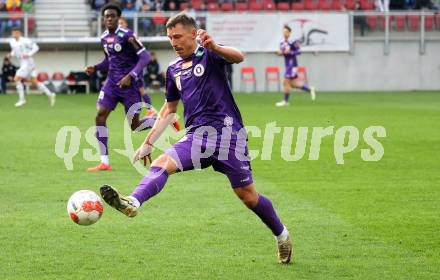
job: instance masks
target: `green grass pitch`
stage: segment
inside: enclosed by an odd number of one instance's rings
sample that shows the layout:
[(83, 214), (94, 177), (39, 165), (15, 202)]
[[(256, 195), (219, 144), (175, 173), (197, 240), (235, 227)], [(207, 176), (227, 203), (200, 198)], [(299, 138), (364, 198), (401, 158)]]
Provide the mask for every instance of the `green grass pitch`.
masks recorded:
[[(91, 149), (84, 137), (86, 131), (94, 122), (96, 95), (58, 96), (56, 107), (50, 108), (45, 96), (29, 96), (27, 106), (15, 109), (16, 95), (0, 96), (0, 232), (0, 279), (153, 279), (440, 279), (440, 94), (436, 92), (399, 92), (377, 93), (354, 92), (350, 93), (321, 93), (313, 104), (305, 94), (294, 94), (291, 107), (275, 108), (274, 103), (280, 99), (280, 94), (235, 95), (246, 125), (254, 125), (263, 129), (268, 122), (277, 121), (277, 125), (299, 127), (356, 126), (360, 132), (371, 125), (380, 125), (386, 128), (387, 137), (379, 139), (386, 151), (379, 162), (366, 162), (361, 159), (360, 149), (367, 147), (361, 138), (359, 147), (344, 157), (345, 165), (337, 165), (333, 154), (334, 136), (323, 138), (319, 160), (309, 161), (306, 154), (300, 161), (287, 162), (280, 158), (281, 135), (275, 137), (272, 159), (266, 162), (258, 158), (252, 162), (257, 189), (272, 200), (282, 220), (289, 228), (294, 240), (294, 265), (284, 266), (277, 264), (275, 242), (269, 230), (233, 194), (225, 177), (211, 170), (188, 172), (171, 176), (162, 193), (143, 206), (138, 217), (129, 219), (105, 205), (102, 219), (94, 226), (84, 227), (73, 224), (66, 212), (66, 201), (73, 192), (80, 189), (98, 190), (101, 184), (110, 183), (126, 193), (130, 192), (143, 176), (136, 172), (125, 157), (112, 150), (123, 149), (123, 114), (121, 106), (109, 117), (110, 154), (114, 172), (90, 174), (84, 170), (93, 164), (82, 159), (83, 149)], [(54, 150), (57, 131), (66, 125), (79, 127), (82, 136), (78, 154), (73, 159), (74, 171), (67, 171), (62, 160), (56, 156)], [(262, 138), (251, 137), (249, 143), (251, 150), (261, 147)], [(136, 146), (141, 142), (145, 133), (132, 134)], [(164, 98), (157, 94), (152, 97), (157, 107)]]

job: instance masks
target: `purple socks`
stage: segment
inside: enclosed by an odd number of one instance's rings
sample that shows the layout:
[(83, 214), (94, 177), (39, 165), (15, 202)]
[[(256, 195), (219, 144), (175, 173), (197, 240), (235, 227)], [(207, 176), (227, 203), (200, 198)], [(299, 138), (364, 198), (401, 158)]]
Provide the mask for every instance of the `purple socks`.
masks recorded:
[(272, 232), (275, 236), (279, 236), (283, 231), (284, 227), (277, 215), (270, 200), (262, 195), (263, 194), (259, 194), (259, 197), (257, 205), (252, 211), (261, 219)]
[(169, 175), (168, 175), (167, 171), (159, 167), (152, 166), (147, 174), (141, 181), (131, 195), (137, 199), (141, 204), (160, 192), (163, 188), (167, 181)]
[(290, 94), (291, 93), (284, 93), (284, 101), (287, 102), (288, 102)]
[(310, 92), (310, 88), (308, 86), (304, 85), (301, 87), (301, 90), (308, 92)]
[(96, 134), (95, 134), (98, 141), (98, 143), (100, 150), (100, 155), (108, 155), (108, 134), (107, 127), (105, 126), (96, 126)]
[(151, 99), (150, 97), (146, 92), (142, 97), (143, 102), (146, 104), (147, 108), (150, 108), (151, 106)]

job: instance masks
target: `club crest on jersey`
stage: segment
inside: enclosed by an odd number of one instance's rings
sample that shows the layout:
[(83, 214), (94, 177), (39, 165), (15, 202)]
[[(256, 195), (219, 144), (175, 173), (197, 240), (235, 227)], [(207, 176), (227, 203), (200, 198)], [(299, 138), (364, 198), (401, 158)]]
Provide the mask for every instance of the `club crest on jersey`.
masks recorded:
[(177, 89), (180, 91), (182, 90), (181, 81), (180, 76), (176, 76), (175, 79)]
[(117, 42), (114, 46), (114, 50), (117, 52), (120, 52), (122, 50), (122, 46), (118, 43)]
[(199, 77), (203, 75), (205, 70), (203, 65), (202, 64), (198, 64), (194, 67), (194, 71), (193, 71), (195, 76)]

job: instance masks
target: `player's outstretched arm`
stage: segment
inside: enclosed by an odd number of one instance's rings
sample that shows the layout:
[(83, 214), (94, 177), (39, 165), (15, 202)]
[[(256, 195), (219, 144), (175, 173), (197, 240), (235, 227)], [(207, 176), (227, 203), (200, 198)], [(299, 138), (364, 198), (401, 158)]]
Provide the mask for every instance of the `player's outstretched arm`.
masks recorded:
[(202, 29), (197, 30), (197, 35), (200, 39), (200, 41), (203, 46), (204, 47), (209, 49), (216, 53), (222, 57), (227, 61), (231, 63), (240, 63), (244, 60), (244, 56), (242, 52), (239, 50), (235, 48), (226, 46), (219, 45), (213, 40), (212, 36)]
[(151, 164), (151, 159), (149, 156), (151, 153), (154, 144), (160, 137), (166, 128), (174, 121), (176, 112), (177, 112), (178, 101), (167, 102), (166, 101), (159, 112), (158, 118), (157, 118), (153, 127), (150, 131), (141, 147), (136, 151), (132, 162), (134, 163), (139, 160), (143, 158), (148, 157)]

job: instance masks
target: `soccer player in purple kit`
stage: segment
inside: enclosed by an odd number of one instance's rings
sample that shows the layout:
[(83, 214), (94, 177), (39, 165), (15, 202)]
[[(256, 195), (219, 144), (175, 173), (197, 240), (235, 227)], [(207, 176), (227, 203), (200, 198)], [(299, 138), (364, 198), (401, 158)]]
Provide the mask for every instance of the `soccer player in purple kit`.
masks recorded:
[[(109, 115), (115, 108), (118, 102), (121, 102), (124, 106), (127, 115), (131, 106), (142, 102), (140, 90), (143, 86), (143, 70), (149, 59), (149, 55), (142, 44), (130, 30), (118, 27), (118, 21), (121, 15), (121, 11), (118, 5), (112, 4), (106, 4), (101, 11), (107, 30), (101, 35), (101, 44), (103, 45), (105, 56), (101, 62), (92, 66), (87, 66), (85, 71), (90, 75), (97, 70), (108, 70), (108, 75), (105, 83), (99, 95), (97, 102), (98, 111), (95, 120), (97, 130), (96, 135), (100, 149), (101, 163), (96, 166), (90, 168), (86, 171), (93, 172), (112, 170), (109, 160), (108, 153), (108, 136), (106, 122)], [(139, 119), (139, 110), (136, 110), (133, 116), (126, 115), (132, 130), (137, 130), (151, 128), (155, 122), (155, 117)]]
[(243, 62), (243, 54), (237, 49), (216, 44), (211, 36), (205, 30), (198, 30), (194, 19), (182, 11), (169, 19), (166, 25), (167, 35), (173, 48), (178, 56), (168, 67), (166, 79), (166, 100), (152, 129), (141, 146), (134, 155), (133, 162), (149, 157), (155, 142), (173, 119), (179, 100), (183, 101), (186, 135), (152, 163), (149, 171), (130, 196), (125, 196), (109, 185), (103, 185), (100, 190), (103, 198), (110, 206), (130, 217), (136, 216), (140, 206), (163, 189), (169, 176), (177, 172), (212, 166), (217, 171), (227, 176), (235, 193), (248, 208), (252, 210), (273, 233), (277, 242), (279, 262), (285, 264), (291, 262), (292, 246), (288, 230), (281, 222), (270, 200), (257, 192), (252, 177), (252, 171), (247, 153), (246, 135), (239, 110), (233, 98), (230, 86), (227, 80), (226, 64)]
[(285, 63), (285, 74), (283, 83), (284, 97), (282, 101), (276, 103), (276, 106), (279, 107), (288, 106), (289, 104), (290, 88), (296, 88), (304, 91), (310, 93), (311, 99), (315, 100), (316, 96), (314, 87), (310, 87), (310, 88), (306, 85), (301, 85), (298, 81), (297, 66), (298, 68), (297, 55), (301, 55), (299, 41), (289, 39), (291, 34), (291, 29), (287, 24), (283, 28), (283, 39), (280, 43), (280, 47), (277, 54), (284, 57)]

